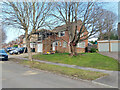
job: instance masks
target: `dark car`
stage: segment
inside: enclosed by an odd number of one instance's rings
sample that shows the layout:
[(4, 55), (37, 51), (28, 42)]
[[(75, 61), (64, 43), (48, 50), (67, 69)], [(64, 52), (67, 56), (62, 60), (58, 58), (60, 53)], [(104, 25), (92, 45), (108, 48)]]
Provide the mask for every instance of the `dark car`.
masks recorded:
[(20, 48), (16, 48), (15, 50), (12, 50), (8, 53), (12, 55), (13, 54), (18, 54), (22, 51), (21, 50)]
[(9, 52), (16, 49), (18, 47), (9, 47), (5, 50), (8, 52)]
[(24, 52), (26, 53), (27, 51), (28, 50), (24, 47), (20, 48), (16, 48), (16, 49), (9, 52), (9, 54), (20, 54)]
[(22, 48), (18, 48), (20, 49), (18, 54), (25, 53), (27, 52), (27, 48), (23, 47), (20, 47)]
[(11, 49), (11, 47), (9, 47), (5, 49), (7, 50), (5, 51), (9, 52)]
[(0, 61), (7, 61), (8, 60), (8, 56), (4, 49), (0, 49)]

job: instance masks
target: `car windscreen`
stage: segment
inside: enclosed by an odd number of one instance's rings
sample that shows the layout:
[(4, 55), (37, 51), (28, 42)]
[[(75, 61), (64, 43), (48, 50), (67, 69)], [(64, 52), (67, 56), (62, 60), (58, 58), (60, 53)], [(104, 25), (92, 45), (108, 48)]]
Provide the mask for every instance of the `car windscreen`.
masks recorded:
[(15, 50), (20, 50), (20, 48), (16, 48)]
[(0, 53), (7, 53), (3, 50), (0, 50)]
[(25, 48), (22, 48), (24, 47), (20, 48), (22, 50)]

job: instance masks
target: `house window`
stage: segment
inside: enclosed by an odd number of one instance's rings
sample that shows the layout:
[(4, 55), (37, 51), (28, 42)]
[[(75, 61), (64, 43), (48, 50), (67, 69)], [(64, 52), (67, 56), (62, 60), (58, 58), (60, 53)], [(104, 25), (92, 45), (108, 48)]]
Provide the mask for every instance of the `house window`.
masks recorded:
[(35, 48), (36, 44), (34, 42), (33, 44), (33, 48)]
[(65, 36), (65, 31), (61, 31), (60, 33), (59, 31), (59, 37), (64, 36)]
[(38, 37), (38, 41), (42, 41), (42, 37)]
[(35, 45), (35, 43), (30, 43), (30, 47), (33, 48), (35, 48), (36, 43)]
[(85, 48), (85, 42), (79, 42), (77, 45), (78, 48)]
[(38, 41), (42, 41), (42, 39), (43, 39), (41, 34), (39, 32)]
[(63, 43), (63, 47), (67, 47), (67, 42), (64, 41)]
[(55, 46), (58, 46), (58, 41), (56, 41)]

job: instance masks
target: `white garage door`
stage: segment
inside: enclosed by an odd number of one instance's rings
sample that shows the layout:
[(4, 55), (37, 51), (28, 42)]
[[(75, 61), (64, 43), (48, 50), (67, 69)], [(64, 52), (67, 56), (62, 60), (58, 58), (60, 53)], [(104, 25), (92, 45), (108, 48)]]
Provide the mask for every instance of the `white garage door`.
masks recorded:
[(37, 52), (42, 52), (43, 50), (43, 44), (38, 44), (38, 46), (37, 50), (38, 48)]
[[(118, 43), (111, 43), (111, 52), (116, 52), (120, 51), (120, 49), (117, 47), (119, 47)], [(119, 44), (120, 44), (120, 43), (119, 42)]]
[(100, 43), (99, 42), (98, 47), (99, 52), (109, 52), (109, 43)]

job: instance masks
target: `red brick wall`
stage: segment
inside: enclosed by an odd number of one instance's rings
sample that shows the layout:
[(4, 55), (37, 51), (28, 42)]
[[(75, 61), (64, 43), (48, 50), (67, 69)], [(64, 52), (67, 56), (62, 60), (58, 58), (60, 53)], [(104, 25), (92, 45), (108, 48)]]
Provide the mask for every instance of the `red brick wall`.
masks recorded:
[[(65, 52), (69, 52), (70, 51), (68, 41), (69, 43), (69, 38), (67, 30), (65, 33), (65, 36), (60, 37), (53, 35), (44, 40), (43, 41), (43, 53), (45, 53), (49, 51), (51, 51), (52, 47), (51, 44), (56, 40), (58, 40), (58, 46), (55, 46), (55, 50), (62, 53)], [(77, 53), (85, 52), (85, 48), (77, 48)], [(67, 47), (63, 47), (63, 42), (66, 41), (67, 43)], [(88, 40), (84, 40), (85, 44), (85, 46), (86, 48), (88, 44)], [(61, 41), (61, 45), (60, 47), (60, 43)]]

